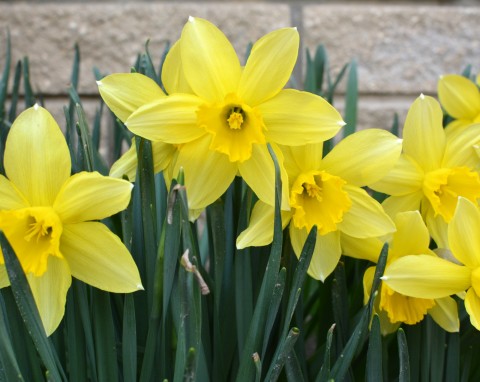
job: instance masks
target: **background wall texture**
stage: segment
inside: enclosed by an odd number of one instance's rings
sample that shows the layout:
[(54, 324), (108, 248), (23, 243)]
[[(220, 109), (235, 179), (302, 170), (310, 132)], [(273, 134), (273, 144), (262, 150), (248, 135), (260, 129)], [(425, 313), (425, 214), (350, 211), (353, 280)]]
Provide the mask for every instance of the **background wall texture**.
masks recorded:
[[(189, 15), (204, 17), (218, 25), (232, 42), (242, 57), (247, 45), (271, 30), (286, 26), (297, 26), (301, 35), (302, 47), (295, 75), (299, 81), (302, 76), (302, 64), (305, 59), (305, 47), (314, 50), (318, 44), (325, 44), (334, 74), (346, 63), (355, 57), (358, 65), (360, 99), (358, 115), (360, 127), (391, 127), (394, 112), (398, 113), (402, 124), (409, 106), (420, 93), (435, 94), (438, 76), (448, 73), (459, 73), (470, 63), (476, 74), (480, 69), (480, 3), (469, 0), (446, 5), (440, 1), (431, 1), (421, 6), (410, 3), (395, 5), (385, 2), (358, 3), (349, 1), (339, 4), (328, 1), (320, 4), (312, 2), (204, 2), (198, 3), (161, 1), (157, 2), (120, 1), (104, 2), (0, 2), (0, 60), (3, 60), (7, 27), (10, 31), (14, 62), (28, 54), (31, 67), (31, 80), (35, 89), (44, 95), (45, 103), (62, 125), (63, 118), (62, 107), (66, 101), (75, 43), (79, 44), (81, 55), (80, 93), (86, 109), (91, 113), (98, 104), (98, 93), (92, 69), (95, 65), (102, 73), (128, 72), (138, 53), (143, 52), (145, 42), (150, 39), (150, 51), (155, 61), (159, 61), (166, 42), (176, 40)], [(342, 95), (335, 105), (342, 109)]]

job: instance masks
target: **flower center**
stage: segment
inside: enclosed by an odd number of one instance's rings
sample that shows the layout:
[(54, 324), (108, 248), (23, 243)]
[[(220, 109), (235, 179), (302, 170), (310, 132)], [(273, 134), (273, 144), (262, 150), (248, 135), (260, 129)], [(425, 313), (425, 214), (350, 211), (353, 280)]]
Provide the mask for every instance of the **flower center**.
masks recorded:
[(427, 173), (424, 180), (423, 187), (424, 193), (434, 209), (435, 215), (441, 215), (446, 222), (449, 222), (452, 218), (456, 208), (457, 202), (459, 196), (465, 197), (475, 204), (480, 196), (480, 182), (479, 175), (475, 172), (466, 167), (458, 167), (454, 168), (443, 168)]
[(200, 127), (211, 134), (212, 138), (210, 146), (210, 149), (226, 154), (231, 162), (243, 162), (251, 157), (254, 144), (266, 144), (264, 132), (265, 127), (262, 116), (256, 108), (253, 108), (243, 102), (239, 97), (234, 94), (228, 94), (223, 102), (212, 104), (205, 104), (200, 106), (197, 112), (197, 122)]
[(59, 217), (51, 207), (32, 207), (17, 210), (5, 211), (0, 211), (0, 229), (3, 230), (24, 269), (25, 273), (32, 273), (36, 276), (41, 276), (47, 269), (47, 265), (48, 255), (62, 257), (59, 247), (62, 230), (62, 224)]
[(435, 305), (435, 301), (432, 299), (424, 299), (411, 297), (403, 295), (394, 291), (384, 283), (381, 284), (380, 303), (379, 305), (380, 309), (386, 312), (391, 323), (403, 322), (412, 325), (422, 320), (428, 310)]
[(343, 216), (350, 208), (352, 203), (347, 193), (342, 189), (346, 182), (342, 179), (336, 176), (329, 174), (324, 171), (313, 171), (299, 175), (293, 184), (290, 196), (290, 203), (293, 213), (293, 222), (296, 228), (305, 228), (309, 231), (313, 225), (317, 225), (318, 232), (323, 235), (336, 230), (338, 224), (343, 220)]
[(243, 115), (244, 113), (241, 107), (236, 106), (232, 108), (228, 118), (227, 117), (227, 121), (228, 123), (230, 128), (235, 130), (243, 128), (242, 127), (242, 125), (244, 121)]

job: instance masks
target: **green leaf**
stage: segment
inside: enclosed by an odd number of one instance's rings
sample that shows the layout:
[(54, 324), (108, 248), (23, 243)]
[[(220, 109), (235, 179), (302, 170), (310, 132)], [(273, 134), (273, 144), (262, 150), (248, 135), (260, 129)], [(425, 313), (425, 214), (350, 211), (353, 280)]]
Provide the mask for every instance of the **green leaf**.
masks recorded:
[(19, 97), (19, 93), (20, 83), (22, 72), (22, 62), (19, 60), (16, 65), (15, 70), (11, 99), (9, 112), (8, 119), (11, 122), (15, 119), (16, 115), (18, 101)]
[(283, 232), (280, 211), (282, 190), (280, 170), (276, 156), (269, 144), (268, 149), (274, 162), (275, 170), (275, 208), (274, 235), (268, 262), (263, 279), (260, 291), (254, 311), (245, 344), (241, 352), (240, 360), (240, 364), (236, 378), (237, 382), (254, 380), (255, 372), (255, 368), (250, 356), (257, 351), (264, 339), (265, 321), (272, 298), (280, 264), (280, 260), (282, 252)]
[(6, 311), (4, 301), (0, 293), (0, 347), (3, 351), (0, 351), (0, 373), (0, 380), (11, 381), (25, 381), (20, 370), (12, 345), (12, 339), (8, 331), (6, 316)]
[(304, 382), (305, 380), (302, 370), (300, 366), (298, 358), (294, 348), (287, 357), (285, 364), (286, 377), (288, 382)]
[(60, 381), (66, 380), (64, 372), (54, 351), (50, 341), (47, 337), (28, 283), (20, 263), (17, 258), (4, 233), (0, 231), (0, 243), (2, 250), (6, 268), (15, 300), (25, 325), (46, 368), (55, 380)]
[(124, 301), (123, 321), (122, 340), (122, 348), (123, 370), (123, 380), (126, 382), (133, 382), (137, 381), (137, 349), (136, 326), (136, 320), (133, 294), (126, 294)]
[(269, 381), (273, 382), (277, 380), (289, 354), (291, 353), (300, 333), (299, 334), (298, 328), (292, 328), (285, 339), (281, 343), (279, 347), (280, 351), (279, 350), (278, 355), (272, 364), (270, 368), (271, 372), (268, 373), (264, 381)]
[(346, 95), (345, 108), (345, 120), (346, 124), (343, 130), (343, 136), (345, 137), (355, 132), (356, 128), (357, 118), (358, 92), (358, 84), (357, 67), (356, 60), (352, 60), (349, 66), (349, 73), (347, 83)]
[(370, 334), (368, 346), (366, 366), (366, 380), (371, 381), (383, 381), (382, 368), (382, 344), (380, 328), (380, 321), (378, 315), (375, 314), (373, 317), (370, 330)]
[(11, 44), (10, 33), (7, 29), (6, 53), (5, 51), (5, 63), (2, 77), (0, 80), (0, 123), (5, 117), (5, 113), (6, 111), (5, 104), (7, 96), (8, 83), (10, 74), (11, 58)]
[(333, 334), (335, 327), (334, 323), (330, 328), (327, 333), (327, 338), (325, 346), (324, 361), (322, 366), (315, 380), (317, 382), (328, 381), (331, 370), (330, 368), (331, 362), (330, 358)]
[(409, 353), (408, 346), (405, 334), (401, 327), (397, 332), (398, 349), (399, 357), (399, 382), (410, 382), (410, 374)]
[(29, 62), (28, 57), (24, 57), (23, 60), (23, 78), (24, 90), (25, 108), (28, 108), (33, 106), (36, 102), (34, 94), (31, 85), (30, 81), (30, 77)]
[(450, 381), (456, 381), (460, 380), (460, 344), (460, 337), (459, 333), (448, 333), (448, 342), (446, 362), (445, 380)]

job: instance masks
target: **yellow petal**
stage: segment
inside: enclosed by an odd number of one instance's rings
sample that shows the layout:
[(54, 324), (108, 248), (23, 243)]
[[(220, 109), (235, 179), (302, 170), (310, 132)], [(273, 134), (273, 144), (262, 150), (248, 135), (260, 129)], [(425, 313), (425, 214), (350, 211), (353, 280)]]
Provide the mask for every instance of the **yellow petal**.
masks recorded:
[(139, 108), (144, 105), (165, 97), (165, 95), (162, 90), (156, 82), (150, 78), (140, 73), (119, 73), (106, 76), (102, 80), (97, 82), (100, 94), (102, 98), (112, 112), (124, 123), (131, 114)]
[(242, 74), (238, 89), (238, 94), (247, 103), (254, 107), (277, 94), (285, 85), (289, 79), (293, 70), (297, 58), (299, 46), (299, 35), (296, 28), (284, 28), (269, 33), (258, 40), (253, 46)]
[(368, 186), (372, 189), (387, 194), (397, 196), (410, 194), (422, 189), (422, 185), (424, 177), (423, 171), (413, 159), (402, 153), (394, 166), (383, 178), (376, 182)]
[(401, 212), (419, 210), (423, 195), (422, 191), (417, 191), (417, 192), (401, 196), (392, 196), (385, 199), (382, 205), (386, 213), (391, 217), (395, 216)]
[(450, 248), (455, 258), (468, 267), (472, 269), (476, 268), (480, 266), (480, 213), (477, 206), (476, 206), (466, 198), (460, 197), (457, 206), (455, 213), (448, 227), (448, 236)]
[(132, 257), (120, 239), (109, 230), (104, 224), (96, 222), (85, 222), (65, 225), (61, 241), (61, 250), (70, 267), (72, 276), (92, 286), (106, 291), (120, 293), (127, 293), (143, 289), (137, 267)]
[[(236, 243), (237, 248), (241, 249), (252, 246), (264, 246), (269, 244), (273, 241), (274, 219), (274, 207), (264, 203), (262, 201), (258, 201), (254, 206), (250, 218), (250, 222), (248, 226), (238, 237)], [(286, 211), (281, 211), (282, 225), (283, 230), (287, 226), (290, 220), (290, 212)]]
[(221, 31), (214, 25), (206, 20), (199, 18), (190, 17), (182, 32), (180, 43), (181, 55), (181, 63), (185, 77), (195, 94), (208, 101), (222, 101), (228, 93), (232, 93), (236, 91), (241, 74), (241, 67), (236, 53), (229, 41)]
[[(338, 230), (324, 235), (317, 234), (316, 242), (311, 262), (307, 273), (312, 277), (323, 282), (334, 270), (337, 265), (341, 255), (340, 236)], [(297, 229), (290, 223), (290, 231), (291, 243), (295, 253), (299, 258), (308, 235), (307, 229)]]
[(110, 216), (126, 208), (130, 200), (131, 194), (132, 184), (125, 180), (113, 178), (101, 175), (97, 172), (82, 172), (74, 175), (66, 182), (60, 191), (54, 204), (54, 208), (59, 215), (63, 223), (74, 223), (92, 220), (100, 220)]
[(70, 177), (71, 165), (70, 153), (64, 137), (59, 127), (49, 112), (45, 109), (36, 105), (20, 114), (14, 122), (10, 130), (6, 143), (4, 162), (6, 174), (10, 180), (25, 197), (31, 205), (43, 206), (52, 205), (58, 192), (63, 184)]
[(456, 119), (473, 120), (480, 112), (480, 94), (476, 85), (468, 79), (460, 75), (450, 74), (441, 77), (438, 83), (438, 96), (441, 103), (449, 115)]
[(341, 243), (343, 254), (350, 257), (367, 260), (376, 263), (380, 254), (381, 250), (383, 246), (383, 242), (377, 238), (372, 238), (360, 239), (341, 233)]
[[(364, 274), (363, 279), (364, 299), (364, 304), (367, 304), (370, 297), (374, 277), (375, 273), (376, 267), (368, 267)], [(378, 302), (379, 300), (378, 295), (376, 299)]]
[(429, 248), (430, 240), (429, 232), (419, 212), (420, 211), (410, 211), (397, 214), (394, 220), (397, 230), (393, 233), (392, 240), (389, 250), (389, 256), (388, 261), (390, 262), (398, 258), (406, 255), (425, 254), (432, 254)]
[(449, 168), (461, 166), (466, 166), (473, 169), (477, 169), (479, 165), (479, 159), (476, 153), (475, 147), (480, 143), (480, 124), (475, 124), (462, 127), (455, 126), (455, 128), (449, 127), (445, 130), (447, 141), (442, 167), (447, 167)]
[(10, 280), (9, 280), (5, 265), (3, 263), (3, 258), (2, 260), (2, 264), (0, 264), (0, 289), (6, 287), (10, 285)]
[(441, 215), (435, 215), (433, 208), (429, 203), (423, 203), (421, 211), (431, 236), (431, 237), (439, 248), (448, 248), (448, 236), (447, 232), (448, 224)]
[(465, 290), (469, 288), (471, 283), (471, 271), (466, 267), (455, 264), (443, 259), (428, 255), (412, 255), (399, 258), (389, 265), (382, 279), (389, 287), (399, 293), (418, 298), (435, 299), (446, 297)]
[[(265, 145), (253, 145), (251, 158), (238, 164), (238, 170), (245, 181), (261, 201), (274, 207), (275, 185), (275, 176), (274, 163)], [(282, 204), (281, 208), (285, 210), (289, 210), (288, 181), (288, 176), (283, 165), (283, 155), (278, 147), (272, 146), (280, 166), (282, 182)]]
[[(127, 152), (120, 157), (116, 162), (114, 162), (110, 170), (109, 176), (116, 178), (122, 178), (127, 175), (129, 181), (134, 182), (136, 179), (137, 168), (138, 164), (135, 140), (135, 138), (132, 139), (132, 144)], [(154, 174), (158, 173), (166, 168), (170, 163), (177, 149), (174, 145), (169, 144), (158, 141), (151, 141), (154, 165)]]
[(29, 206), (28, 202), (15, 186), (15, 185), (2, 175), (0, 173), (0, 209), (10, 210), (13, 209), (19, 209), (24, 208)]
[(48, 267), (46, 272), (40, 277), (33, 276), (32, 274), (27, 274), (27, 278), (43, 324), (47, 336), (51, 335), (56, 329), (60, 323), (64, 315), (67, 292), (71, 284), (71, 278), (69, 266), (65, 260), (57, 257), (50, 256), (48, 260)]
[(428, 313), (438, 325), (448, 332), (459, 332), (460, 328), (460, 324), (459, 319), (457, 302), (453, 298), (449, 297), (434, 300), (436, 302), (435, 306), (430, 309)]
[(183, 68), (181, 59), (180, 44), (180, 39), (171, 47), (166, 57), (162, 67), (162, 71), (161, 75), (163, 84), (168, 94), (177, 93), (188, 93), (193, 94), (193, 91), (187, 81), (183, 72)]
[(259, 105), (258, 108), (262, 116), (265, 123), (266, 129), (265, 133), (268, 141), (270, 141), (289, 146), (296, 146), (322, 142), (334, 136), (344, 124), (341, 116), (338, 111), (325, 100), (319, 96), (306, 92), (290, 89), (286, 89), (277, 94), (275, 97)]
[(347, 185), (344, 188), (347, 192), (352, 202), (352, 206), (344, 215), (343, 221), (338, 224), (338, 228), (344, 233), (351, 236), (360, 238), (375, 237), (382, 236), (395, 230), (395, 226), (391, 219), (384, 211), (381, 205), (366, 193), (366, 191), (358, 187)]
[(473, 326), (478, 330), (480, 330), (480, 299), (472, 287), (467, 292), (465, 299), (465, 308), (470, 317), (470, 321)]
[(379, 180), (384, 176), (392, 169), (398, 160), (402, 149), (402, 141), (392, 134), (384, 130), (378, 129), (367, 129), (350, 135), (338, 143), (323, 160), (322, 164), (322, 168), (332, 174), (338, 175), (344, 179), (350, 184), (360, 187), (371, 184)]
[(141, 107), (132, 114), (125, 123), (128, 129), (135, 134), (153, 141), (162, 141), (166, 143), (179, 144), (192, 141), (205, 134), (205, 131), (197, 125), (197, 118), (196, 111), (203, 101), (194, 95), (184, 94), (174, 94)]
[(320, 169), (323, 155), (323, 142), (319, 143), (300, 146), (281, 146), (282, 152), (284, 156), (284, 164), (291, 183), (302, 173), (306, 173)]
[(175, 178), (182, 166), (184, 170), (189, 209), (203, 209), (210, 204), (222, 196), (233, 180), (237, 172), (237, 164), (229, 161), (227, 156), (209, 149), (210, 143), (210, 137), (207, 135), (197, 140), (184, 145), (179, 150), (177, 159), (175, 161), (172, 174)]
[(445, 147), (445, 134), (443, 128), (442, 121), (443, 115), (440, 106), (436, 100), (431, 97), (422, 95), (413, 102), (407, 115), (403, 131), (403, 146), (404, 152), (417, 162), (424, 171), (430, 171), (439, 168), (443, 158)]

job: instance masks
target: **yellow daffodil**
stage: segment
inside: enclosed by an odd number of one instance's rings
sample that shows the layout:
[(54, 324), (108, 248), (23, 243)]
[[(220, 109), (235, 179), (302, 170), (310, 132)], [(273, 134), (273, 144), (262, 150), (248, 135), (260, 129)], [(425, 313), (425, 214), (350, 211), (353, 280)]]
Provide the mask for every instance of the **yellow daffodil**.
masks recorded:
[[(459, 330), (458, 312), (456, 303), (451, 297), (445, 297), (437, 300), (421, 298), (413, 298), (396, 292), (389, 287), (385, 283), (381, 283), (378, 296), (374, 304), (375, 309), (380, 319), (382, 334), (386, 335), (396, 330), (402, 322), (412, 325), (422, 320), (427, 312), (441, 327), (450, 332), (455, 332)], [(436, 257), (435, 253), (429, 249), (430, 235), (421, 216), (418, 211), (398, 213), (394, 220), (397, 229), (390, 238), (386, 240), (389, 244), (389, 250), (385, 272), (389, 271), (389, 266), (397, 259), (410, 255), (425, 255)], [(352, 257), (369, 260), (376, 263), (385, 240), (378, 238), (357, 239), (343, 234), (342, 239), (342, 248), (345, 255)], [(375, 272), (375, 267), (371, 266), (366, 270), (363, 281), (364, 287), (364, 303), (368, 302)]]
[[(110, 75), (97, 82), (100, 94), (107, 105), (120, 121), (125, 122), (132, 113), (145, 104), (166, 97), (161, 88), (150, 78), (137, 73), (131, 73), (129, 74), (120, 74)], [(120, 178), (127, 176), (130, 181), (135, 181), (137, 169), (137, 156), (135, 138), (133, 138), (130, 148), (125, 154), (112, 165), (109, 176)], [(154, 161), (154, 172), (157, 173), (167, 168), (176, 152), (176, 146), (157, 141), (152, 143), (152, 150)]]
[[(152, 99), (130, 115), (125, 123), (128, 129), (139, 136), (177, 146), (178, 153), (172, 165), (174, 175), (183, 167), (190, 209), (201, 209), (212, 203), (224, 193), (237, 174), (241, 176), (263, 202), (274, 205), (274, 167), (267, 148), (267, 143), (271, 143), (278, 156), (282, 156), (276, 144), (296, 146), (323, 141), (333, 136), (344, 124), (339, 113), (321, 97), (305, 92), (283, 88), (289, 79), (297, 58), (300, 36), (295, 28), (284, 28), (265, 35), (254, 44), (246, 64), (243, 68), (234, 49), (223, 33), (215, 26), (206, 20), (190, 17), (182, 32), (180, 40), (175, 43), (165, 60), (162, 71), (162, 81), (169, 96)], [(283, 205), (288, 207), (288, 196), (286, 175), (283, 169), (284, 186)], [(133, 87), (138, 78), (126, 75)], [(135, 98), (136, 94), (132, 91), (129, 97)], [(110, 92), (115, 97), (115, 89)]]
[(438, 96), (441, 104), (449, 115), (455, 119), (447, 127), (461, 127), (476, 123), (480, 123), (480, 92), (477, 85), (466, 77), (454, 74), (441, 76), (438, 85)]
[[(67, 291), (71, 283), (72, 276), (93, 286), (107, 291), (125, 293), (143, 289), (137, 268), (130, 254), (118, 237), (103, 224), (97, 221), (123, 210), (129, 203), (132, 187), (129, 182), (103, 176), (96, 172), (82, 172), (71, 176), (71, 161), (68, 147), (59, 127), (48, 111), (36, 105), (22, 113), (13, 123), (6, 142), (4, 164), (7, 177), (0, 175), (0, 227), (14, 250), (25, 272), (40, 314), (46, 332), (49, 336), (58, 326), (63, 316)], [(0, 287), (9, 286), (3, 256), (0, 257)]]
[(446, 236), (447, 224), (454, 214), (458, 196), (463, 196), (475, 203), (480, 196), (480, 180), (477, 171), (480, 162), (474, 148), (480, 140), (480, 124), (471, 125), (461, 130), (449, 128), (444, 130), (442, 126), (442, 112), (437, 101), (432, 98), (421, 95), (412, 105), (408, 113), (403, 131), (403, 152), (397, 164), (387, 176), (370, 187), (376, 190), (392, 195), (384, 201), (383, 205), (389, 216), (395, 216), (399, 212), (420, 210), (430, 232), (439, 247), (447, 247)]
[(423, 255), (417, 256), (408, 256), (398, 259), (386, 270), (382, 279), (391, 288), (400, 293), (417, 298), (436, 299), (467, 291), (465, 298), (465, 306), (473, 326), (480, 330), (480, 212), (477, 206), (465, 198), (460, 197), (455, 213), (448, 227), (448, 242), (456, 263), (446, 259)]
[[(378, 129), (370, 129), (355, 133), (342, 140), (329, 154), (322, 158), (322, 144), (291, 148), (284, 147), (285, 163), (290, 182), (290, 211), (282, 214), (284, 227), (289, 224), (291, 242), (296, 255), (299, 256), (311, 227), (316, 225), (318, 229), (317, 239), (312, 260), (308, 271), (311, 276), (322, 281), (334, 270), (341, 256), (341, 232), (357, 238), (377, 237), (394, 231), (394, 224), (382, 209), (381, 205), (368, 195), (363, 187), (378, 180), (394, 166), (400, 154), (401, 148), (401, 140), (386, 131)], [(273, 237), (273, 208), (259, 201), (253, 209), (249, 226), (237, 239), (237, 248), (270, 244)]]

